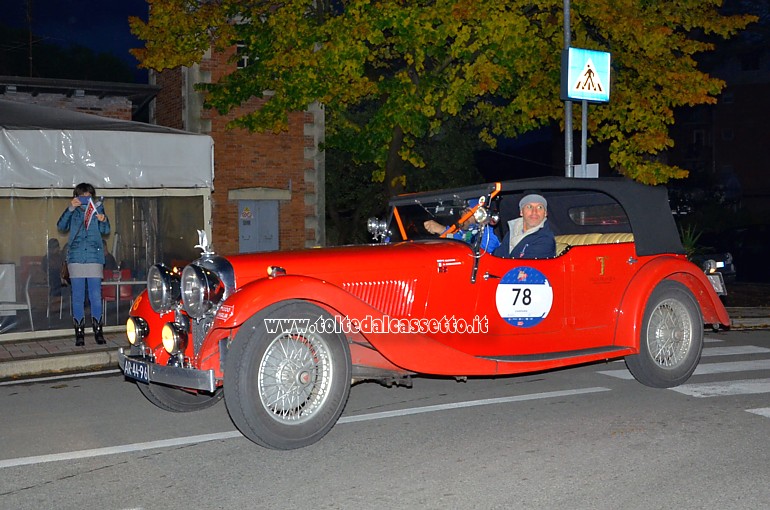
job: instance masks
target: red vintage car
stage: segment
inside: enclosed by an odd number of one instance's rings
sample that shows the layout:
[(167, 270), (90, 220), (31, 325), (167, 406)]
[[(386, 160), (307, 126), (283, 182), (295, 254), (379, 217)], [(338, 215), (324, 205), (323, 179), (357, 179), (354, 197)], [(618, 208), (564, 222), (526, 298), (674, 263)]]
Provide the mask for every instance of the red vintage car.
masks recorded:
[[(344, 409), (352, 382), (371, 380), (387, 384), (411, 384), (411, 375), (424, 374), (456, 377), (518, 374), (623, 357), (634, 378), (651, 387), (679, 386), (691, 376), (700, 359), (704, 327), (729, 327), (730, 320), (716, 292), (725, 290), (719, 275), (708, 275), (687, 260), (663, 188), (646, 186), (624, 179), (540, 178), (479, 185), (460, 189), (405, 195), (392, 199), (390, 219), (369, 222), (377, 244), (226, 256), (216, 255), (201, 238), (202, 256), (181, 271), (160, 264), (149, 269), (147, 290), (134, 301), (126, 328), (131, 347), (118, 353), (121, 368), (151, 402), (168, 411), (193, 411), (213, 405), (224, 396), (233, 422), (246, 437), (263, 446), (280, 449), (300, 448), (318, 441), (334, 426)], [(542, 259), (509, 259), (484, 252), (478, 239), (469, 242), (428, 234), (423, 224), (431, 218), (452, 230), (470, 215), (503, 237), (508, 220), (518, 217), (520, 197), (535, 191), (548, 200), (548, 222), (555, 235), (557, 255)]]

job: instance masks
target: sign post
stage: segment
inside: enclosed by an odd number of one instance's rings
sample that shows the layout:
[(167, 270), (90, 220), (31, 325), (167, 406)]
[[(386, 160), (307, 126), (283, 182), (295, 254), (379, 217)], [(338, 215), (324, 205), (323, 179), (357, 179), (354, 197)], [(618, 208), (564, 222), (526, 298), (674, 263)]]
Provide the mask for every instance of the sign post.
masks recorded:
[[(609, 102), (610, 84), (610, 53), (569, 47), (562, 52), (561, 97), (568, 105), (574, 100), (580, 100), (582, 104), (581, 112), (582, 118), (581, 161), (584, 176), (586, 171), (587, 157), (587, 122), (588, 102), (603, 103)], [(571, 129), (571, 117), (569, 123), (565, 123), (565, 129)]]

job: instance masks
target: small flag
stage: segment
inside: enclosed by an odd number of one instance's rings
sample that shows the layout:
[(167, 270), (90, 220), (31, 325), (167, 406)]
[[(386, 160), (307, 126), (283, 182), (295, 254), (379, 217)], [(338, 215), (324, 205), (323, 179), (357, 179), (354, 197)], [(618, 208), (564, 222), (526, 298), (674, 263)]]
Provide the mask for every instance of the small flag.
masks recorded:
[(92, 219), (97, 213), (97, 208), (94, 203), (92, 198), (89, 198), (89, 201), (85, 211), (85, 226), (86, 230), (87, 230)]

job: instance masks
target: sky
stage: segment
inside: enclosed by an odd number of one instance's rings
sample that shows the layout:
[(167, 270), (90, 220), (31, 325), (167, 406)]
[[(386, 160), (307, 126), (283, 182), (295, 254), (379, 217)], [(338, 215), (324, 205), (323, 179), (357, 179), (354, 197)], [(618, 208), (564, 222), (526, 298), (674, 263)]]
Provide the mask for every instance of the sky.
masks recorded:
[(27, 5), (31, 6), (32, 31), (36, 36), (44, 38), (47, 43), (65, 47), (72, 45), (79, 45), (87, 47), (97, 52), (108, 52), (127, 62), (134, 68), (137, 64), (136, 59), (128, 53), (128, 49), (141, 46), (141, 42), (131, 34), (128, 24), (128, 16), (147, 17), (148, 5), (145, 0), (0, 0), (0, 23), (20, 28), (27, 28)]

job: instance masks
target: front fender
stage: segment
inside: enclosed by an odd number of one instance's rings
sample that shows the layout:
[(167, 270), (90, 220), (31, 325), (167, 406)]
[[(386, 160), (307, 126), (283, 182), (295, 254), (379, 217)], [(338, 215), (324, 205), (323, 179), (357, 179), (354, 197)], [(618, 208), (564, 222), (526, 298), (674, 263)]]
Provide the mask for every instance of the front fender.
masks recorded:
[(670, 257), (657, 257), (645, 264), (632, 279), (625, 291), (617, 313), (617, 319), (615, 333), (615, 344), (638, 349), (642, 322), (646, 304), (655, 286), (661, 281), (667, 279), (676, 281), (686, 286), (692, 293), (697, 301), (702, 313), (704, 324), (721, 324), (728, 328), (730, 324), (729, 315), (704, 273), (695, 265), (680, 258)]

